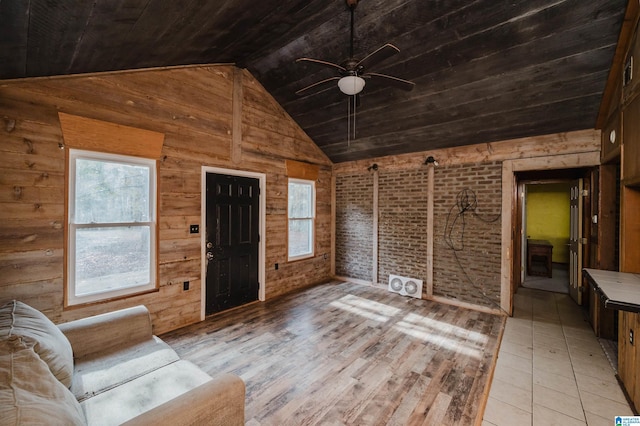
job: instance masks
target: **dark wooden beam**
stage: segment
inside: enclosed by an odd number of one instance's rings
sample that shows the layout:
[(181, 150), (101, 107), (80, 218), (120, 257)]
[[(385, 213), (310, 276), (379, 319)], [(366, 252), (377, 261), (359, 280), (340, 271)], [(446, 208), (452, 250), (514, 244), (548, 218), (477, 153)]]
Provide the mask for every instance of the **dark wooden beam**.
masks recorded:
[(28, 2), (16, 1), (4, 1), (0, 3), (0, 64), (4, 64), (0, 73), (0, 78), (16, 78), (26, 75), (27, 40), (29, 17), (29, 13)]

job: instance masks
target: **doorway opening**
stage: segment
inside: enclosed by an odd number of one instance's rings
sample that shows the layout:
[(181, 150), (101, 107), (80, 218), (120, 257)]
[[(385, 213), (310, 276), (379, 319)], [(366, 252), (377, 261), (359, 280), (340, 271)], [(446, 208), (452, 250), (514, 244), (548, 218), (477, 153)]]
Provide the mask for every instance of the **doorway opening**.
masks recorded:
[(523, 217), (522, 221), (525, 238), (522, 248), (524, 264), (522, 268), (522, 286), (524, 287), (559, 293), (569, 293), (570, 238), (571, 234), (571, 181), (565, 180), (524, 183)]
[(265, 301), (265, 270), (264, 266), (265, 246), (265, 185), (266, 179), (265, 174), (210, 167), (202, 167), (202, 199), (201, 220), (204, 225), (201, 235), (201, 320), (208, 315), (258, 300)]
[(589, 189), (590, 185), (590, 169), (581, 168), (520, 172), (515, 174), (518, 194), (517, 223), (519, 241), (515, 242), (519, 255), (518, 260), (514, 259), (514, 279), (517, 283), (515, 291), (519, 286), (560, 293), (568, 293), (578, 305), (583, 305), (584, 290), (582, 279), (582, 270), (584, 259), (588, 259), (588, 224), (584, 219), (590, 217)]

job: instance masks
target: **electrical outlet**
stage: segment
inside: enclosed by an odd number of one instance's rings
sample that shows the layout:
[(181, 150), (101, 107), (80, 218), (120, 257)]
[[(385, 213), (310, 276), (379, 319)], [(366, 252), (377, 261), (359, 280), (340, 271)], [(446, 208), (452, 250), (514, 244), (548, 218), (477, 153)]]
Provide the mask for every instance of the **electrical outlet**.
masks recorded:
[(185, 291), (189, 290), (190, 284), (190, 282), (188, 281), (184, 281), (183, 284), (183, 291)]
[(199, 233), (199, 225), (197, 224), (192, 224), (189, 229), (191, 234), (195, 234)]
[(275, 263), (275, 270), (278, 270), (279, 268), (279, 264), (277, 263)]
[(634, 330), (632, 329), (630, 329), (629, 336), (629, 343), (632, 345), (634, 345)]

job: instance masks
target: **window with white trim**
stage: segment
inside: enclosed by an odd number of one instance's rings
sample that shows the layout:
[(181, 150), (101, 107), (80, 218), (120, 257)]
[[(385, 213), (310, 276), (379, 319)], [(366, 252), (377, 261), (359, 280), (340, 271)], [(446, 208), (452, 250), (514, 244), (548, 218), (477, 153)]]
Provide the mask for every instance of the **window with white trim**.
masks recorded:
[(68, 235), (67, 258), (67, 303), (71, 305), (98, 301), (142, 292), (156, 288), (156, 166), (156, 160), (143, 158), (70, 149), (69, 154)]
[(288, 183), (288, 260), (296, 260), (314, 256), (315, 205), (315, 182), (307, 180), (289, 178)]

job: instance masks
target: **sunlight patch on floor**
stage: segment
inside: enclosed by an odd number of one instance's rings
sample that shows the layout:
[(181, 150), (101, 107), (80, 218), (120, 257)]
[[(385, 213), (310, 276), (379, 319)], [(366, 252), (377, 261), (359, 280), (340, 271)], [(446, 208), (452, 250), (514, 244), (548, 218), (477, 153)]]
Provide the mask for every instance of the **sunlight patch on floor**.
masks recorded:
[(410, 313), (403, 319), (407, 322), (423, 326), (435, 332), (441, 333), (452, 334), (463, 340), (471, 341), (480, 345), (485, 345), (488, 341), (488, 337), (484, 334), (472, 331), (465, 328), (454, 325), (447, 322), (435, 320), (435, 319), (419, 315), (414, 313)]
[[(392, 327), (402, 333), (417, 339), (422, 342), (436, 345), (445, 349), (459, 352), (478, 360), (482, 357), (482, 351), (478, 349), (485, 346), (489, 338), (483, 334), (425, 316), (409, 312)], [(347, 295), (331, 303), (329, 305), (380, 323), (385, 323), (401, 313), (401, 309), (353, 295)]]
[(393, 327), (399, 331), (415, 338), (423, 342), (432, 344), (445, 349), (464, 354), (475, 359), (481, 359), (482, 355), (481, 347), (488, 341), (486, 336), (441, 321), (411, 313), (402, 318), (404, 319)]
[(387, 322), (394, 316), (400, 313), (400, 309), (353, 295), (346, 295), (338, 300), (331, 302), (330, 305), (344, 310), (351, 313), (379, 322)]

